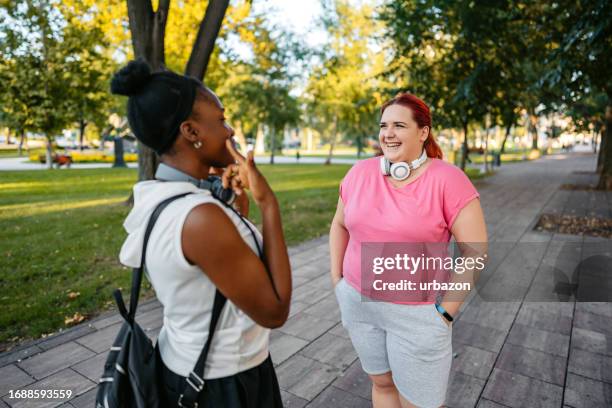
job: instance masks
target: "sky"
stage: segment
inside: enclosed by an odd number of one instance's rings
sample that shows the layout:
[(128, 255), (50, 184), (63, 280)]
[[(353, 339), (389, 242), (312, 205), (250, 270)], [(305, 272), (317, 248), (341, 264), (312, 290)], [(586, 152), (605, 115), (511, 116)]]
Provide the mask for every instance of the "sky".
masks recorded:
[(253, 9), (256, 13), (265, 12), (271, 22), (304, 37), (308, 46), (315, 46), (324, 43), (326, 38), (326, 33), (322, 28), (318, 28), (316, 21), (321, 14), (322, 10), (319, 0), (257, 0), (253, 2)]
[[(328, 37), (327, 33), (317, 22), (322, 12), (320, 0), (253, 0), (252, 14), (265, 14), (267, 20), (284, 31), (295, 33), (297, 38), (303, 38), (307, 47), (313, 49), (319, 47), (325, 43)], [(295, 67), (289, 67), (289, 72), (298, 76), (295, 86), (290, 93), (294, 96), (300, 95), (305, 87), (307, 78), (305, 72), (301, 72), (294, 71), (300, 67), (296, 63)], [(248, 58), (251, 54), (250, 49), (245, 45), (238, 42), (232, 42), (230, 46), (244, 58)]]

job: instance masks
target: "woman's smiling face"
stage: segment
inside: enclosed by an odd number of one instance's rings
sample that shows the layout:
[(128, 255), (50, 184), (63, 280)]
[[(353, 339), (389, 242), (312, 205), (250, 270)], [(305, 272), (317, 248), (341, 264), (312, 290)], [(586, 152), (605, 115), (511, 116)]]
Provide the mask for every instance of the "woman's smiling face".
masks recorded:
[(382, 115), (380, 122), (379, 141), (385, 157), (391, 162), (398, 162), (402, 161), (409, 162), (419, 158), (423, 148), (423, 144), (429, 133), (429, 128), (426, 126), (420, 129), (417, 123), (413, 118), (411, 109), (398, 104), (392, 104), (385, 109)]

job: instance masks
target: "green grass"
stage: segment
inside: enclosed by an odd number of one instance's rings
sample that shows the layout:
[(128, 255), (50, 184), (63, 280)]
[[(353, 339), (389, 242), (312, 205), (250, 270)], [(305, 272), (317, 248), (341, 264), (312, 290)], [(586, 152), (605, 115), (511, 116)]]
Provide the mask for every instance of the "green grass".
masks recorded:
[[(329, 156), (325, 153), (300, 153), (300, 158), (321, 158), (325, 159)], [(357, 154), (339, 154), (333, 153), (333, 159), (358, 159)], [(292, 152), (284, 152), (281, 154), (276, 154), (275, 157), (281, 157), (294, 158), (296, 157), (295, 152), (291, 153)], [(361, 159), (372, 157), (372, 153), (364, 153), (361, 155)], [(265, 157), (269, 157), (271, 153), (267, 152), (263, 154), (258, 154), (257, 156)]]
[[(42, 336), (66, 328), (65, 319), (79, 313), (90, 319), (103, 311), (115, 308), (111, 294), (116, 287), (129, 288), (131, 271), (118, 263), (118, 253), (125, 237), (122, 223), (129, 210), (124, 204), (137, 177), (136, 169), (96, 169), (5, 172), (0, 173), (0, 254), (3, 260), (0, 264), (0, 350), (14, 343)], [(338, 185), (350, 165), (262, 165), (260, 167), (275, 191), (280, 203), (285, 234), (288, 244), (292, 245), (327, 233), (338, 198)], [(261, 220), (256, 206), (251, 204), (251, 217), (257, 224)], [(476, 169), (469, 169), (469, 175), (474, 178), (482, 177)], [(71, 292), (81, 293), (75, 298), (68, 297)], [(151, 289), (145, 289), (144, 296), (152, 295)]]
[[(121, 205), (136, 177), (136, 171), (104, 169), (95, 171), (86, 170), (2, 172), (0, 182), (0, 254), (3, 260), (0, 271), (0, 343), (19, 341), (24, 338), (35, 338), (65, 327), (63, 319), (77, 312), (88, 315), (106, 307), (110, 301), (111, 289), (116, 286), (126, 287), (129, 273), (116, 262), (119, 247), (124, 236), (121, 230), (122, 221), (129, 209)], [(72, 301), (67, 297), (71, 290), (81, 295)]]
[[(3, 148), (5, 149), (0, 149), (0, 158), (9, 158), (18, 157), (18, 152), (17, 148)], [(26, 153), (25, 148), (23, 152), (25, 158)]]
[[(530, 159), (524, 157), (527, 157), (528, 153), (518, 152), (513, 152), (511, 153), (503, 153), (501, 159), (502, 165), (505, 163), (512, 163), (526, 161)], [(469, 157), (473, 164), (484, 164), (484, 155), (476, 154), (471, 153)], [(488, 163), (493, 163), (494, 157), (490, 152), (487, 156)]]
[(471, 180), (476, 180), (484, 178), (490, 175), (494, 174), (494, 170), (489, 170), (486, 174), (480, 172), (480, 169), (476, 168), (466, 168), (465, 172)]
[[(17, 147), (13, 148), (4, 148), (0, 149), (0, 159), (7, 158), (15, 158), (20, 157), (18, 153)], [(27, 159), (30, 154), (38, 153), (36, 154), (45, 154), (45, 149), (34, 148), (29, 150), (24, 148), (22, 151), (22, 158)]]
[[(137, 176), (136, 171), (131, 169), (88, 169), (81, 170), (1, 172), (0, 177), (0, 254), (3, 260), (0, 266), (0, 346), (44, 335), (66, 327), (63, 321), (77, 312), (89, 317), (114, 306), (111, 295), (113, 289), (117, 287), (129, 288), (130, 271), (118, 264), (118, 253), (125, 236), (122, 223), (130, 208), (123, 205)], [(321, 166), (317, 165), (265, 165), (260, 167), (277, 193), (281, 206), (286, 238), (290, 245), (327, 233), (335, 207), (339, 182), (350, 166), (346, 165)], [(256, 207), (251, 205), (253, 219), (258, 222), (260, 217)], [(74, 300), (69, 298), (69, 292), (80, 292)]]

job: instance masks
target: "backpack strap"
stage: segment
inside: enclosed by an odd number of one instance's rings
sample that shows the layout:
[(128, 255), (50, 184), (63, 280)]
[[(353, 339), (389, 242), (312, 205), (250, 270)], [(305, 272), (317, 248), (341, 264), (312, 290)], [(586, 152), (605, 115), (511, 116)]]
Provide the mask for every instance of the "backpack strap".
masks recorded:
[(223, 308), (227, 300), (225, 296), (218, 290), (216, 290), (210, 324), (208, 337), (204, 347), (193, 369), (189, 374), (187, 378), (187, 384), (179, 398), (178, 403), (178, 407), (193, 408), (198, 408), (198, 400), (200, 392), (204, 389), (205, 380), (196, 373), (204, 373), (204, 367), (209, 351), (217, 324)]
[(143, 250), (142, 250), (140, 266), (137, 268), (133, 268), (132, 281), (129, 311), (127, 310), (120, 290), (116, 289), (113, 293), (115, 299), (120, 313), (128, 322), (132, 323), (134, 320), (137, 308), (143, 273), (145, 266), (146, 252), (150, 235), (154, 227), (161, 212), (172, 202), (193, 193), (189, 192), (173, 196), (166, 199), (159, 203), (151, 215), (148, 222), (143, 242)]

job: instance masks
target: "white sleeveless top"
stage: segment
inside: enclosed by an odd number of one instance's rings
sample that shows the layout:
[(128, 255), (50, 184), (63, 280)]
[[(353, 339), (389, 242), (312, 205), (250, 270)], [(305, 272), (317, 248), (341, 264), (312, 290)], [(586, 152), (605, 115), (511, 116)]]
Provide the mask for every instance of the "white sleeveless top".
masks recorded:
[[(137, 267), (140, 261), (144, 232), (149, 218), (156, 205), (168, 197), (187, 192), (194, 193), (173, 202), (165, 208), (159, 217), (150, 237), (146, 257), (147, 272), (158, 299), (164, 308), (163, 326), (157, 339), (163, 363), (172, 371), (182, 376), (187, 376), (194, 366), (207, 338), (215, 292), (215, 287), (204, 272), (197, 266), (189, 264), (182, 251), (181, 237), (184, 221), (193, 208), (204, 203), (212, 203), (219, 206), (233, 222), (241, 236), (253, 251), (257, 253), (253, 235), (236, 214), (214, 198), (209, 191), (199, 189), (190, 183), (178, 182), (145, 181), (134, 185), (134, 207), (123, 224), (129, 235), (121, 248), (120, 261), (126, 266)], [(262, 363), (268, 356), (269, 330), (257, 324), (238, 308), (228, 299), (219, 319), (205, 366), (204, 379), (210, 379), (228, 376), (247, 370)], [(204, 242), (214, 238), (214, 231), (202, 231), (201, 238)], [(262, 249), (262, 234), (249, 222)]]

